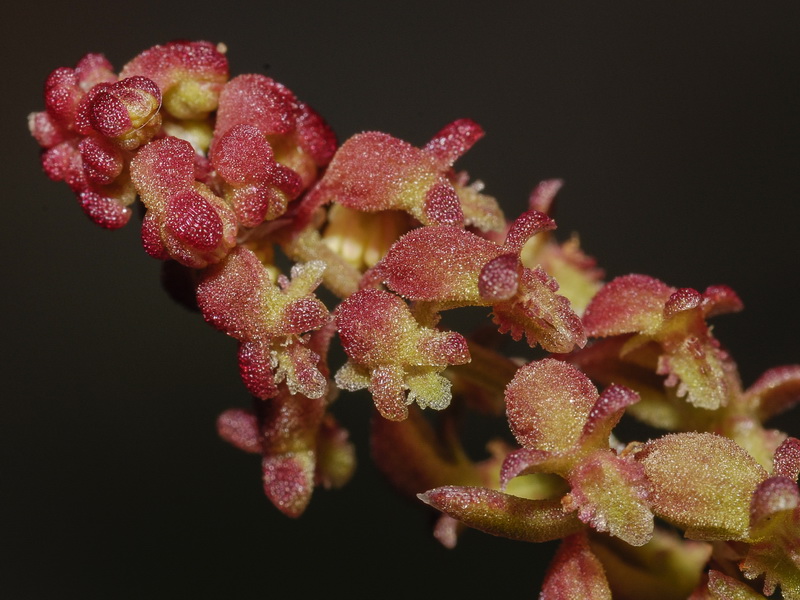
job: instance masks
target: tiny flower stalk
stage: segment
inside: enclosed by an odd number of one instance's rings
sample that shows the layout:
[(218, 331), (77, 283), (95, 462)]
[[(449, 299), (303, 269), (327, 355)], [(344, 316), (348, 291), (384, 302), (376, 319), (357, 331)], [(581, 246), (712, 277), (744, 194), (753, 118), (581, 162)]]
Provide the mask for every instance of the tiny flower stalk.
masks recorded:
[[(606, 278), (596, 259), (584, 253), (576, 236), (559, 241), (553, 211), (562, 180), (548, 178), (533, 188), (526, 211), (509, 219), (481, 182), (455, 167), (459, 159), (485, 135), (481, 126), (467, 118), (454, 119), (420, 147), (384, 132), (366, 130), (340, 142), (323, 117), (284, 85), (261, 74), (230, 76), (225, 45), (179, 40), (147, 49), (117, 71), (102, 54), (87, 54), (73, 67), (56, 68), (44, 82), (44, 109), (27, 117), (45, 175), (67, 185), (90, 220), (101, 228), (118, 229), (142, 213), (141, 240), (146, 253), (163, 262), (162, 279), (170, 295), (238, 342), (238, 366), (251, 407), (224, 410), (216, 422), (220, 437), (245, 452), (260, 455), (264, 494), (279, 511), (293, 518), (305, 512), (316, 486), (339, 488), (353, 476), (356, 450), (330, 408), (340, 391), (366, 390), (373, 403), (370, 439), (372, 459), (398, 492), (440, 514), (432, 534), (449, 549), (468, 528), (529, 543), (562, 540), (543, 581), (540, 599), (697, 600), (800, 599), (800, 441), (776, 418), (800, 403), (800, 364), (771, 368), (747, 388), (735, 363), (706, 320), (744, 307), (730, 287), (677, 288), (642, 273)], [(464, 440), (472, 418), (498, 422), (507, 417), (500, 431), (487, 435), (481, 457)], [(625, 439), (615, 426), (626, 416), (656, 429), (649, 440)], [(479, 306), (492, 322), (450, 325), (448, 312)], [(347, 358), (337, 362), (330, 344), (338, 344)], [(338, 402), (358, 402), (358, 396), (343, 396)]]

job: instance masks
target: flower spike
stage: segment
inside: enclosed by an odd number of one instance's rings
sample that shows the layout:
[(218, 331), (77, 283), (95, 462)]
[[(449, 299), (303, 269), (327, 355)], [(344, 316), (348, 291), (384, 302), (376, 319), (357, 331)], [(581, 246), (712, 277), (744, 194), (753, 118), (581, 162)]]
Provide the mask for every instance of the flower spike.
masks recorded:
[[(542, 180), (530, 194), (527, 211), (508, 221), (494, 198), (482, 193), (485, 185), (454, 165), (485, 133), (474, 120), (456, 119), (419, 147), (377, 130), (351, 136), (341, 147), (326, 120), (281, 83), (258, 73), (229, 78), (225, 45), (180, 40), (146, 49), (117, 72), (101, 54), (87, 54), (73, 68), (58, 68), (46, 79), (43, 110), (27, 117), (46, 175), (69, 186), (89, 219), (111, 230), (129, 221), (137, 196), (144, 206), (141, 236), (145, 251), (162, 262), (162, 283), (171, 297), (238, 342), (238, 368), (253, 407), (228, 409), (217, 418), (218, 436), (238, 449), (260, 457), (263, 493), (280, 512), (295, 519), (306, 510), (315, 487), (338, 487), (350, 480), (355, 464), (355, 448), (328, 409), (340, 390), (369, 390), (375, 403), (369, 441), (373, 461), (397, 491), (440, 512), (432, 535), (449, 549), (466, 528), (532, 543), (563, 539), (540, 591), (541, 600), (635, 598), (742, 600), (771, 597), (800, 600), (800, 439), (772, 427), (776, 416), (800, 403), (800, 364), (769, 369), (747, 389), (734, 362), (706, 324), (710, 317), (743, 309), (738, 295), (725, 285), (679, 289), (646, 275), (630, 274), (606, 282), (595, 260), (582, 251), (577, 233), (564, 242), (556, 241), (555, 204), (563, 180)], [(444, 310), (481, 306), (490, 318), (467, 337), (442, 327)], [(505, 414), (511, 437), (486, 439), (484, 457), (473, 459), (473, 418), (500, 419)], [(642, 442), (629, 440), (627, 427), (617, 427), (625, 414), (669, 433)], [(505, 334), (536, 349), (536, 360), (502, 353)], [(347, 359), (333, 377), (329, 349), (337, 335)], [(331, 310), (315, 294), (324, 282)]]

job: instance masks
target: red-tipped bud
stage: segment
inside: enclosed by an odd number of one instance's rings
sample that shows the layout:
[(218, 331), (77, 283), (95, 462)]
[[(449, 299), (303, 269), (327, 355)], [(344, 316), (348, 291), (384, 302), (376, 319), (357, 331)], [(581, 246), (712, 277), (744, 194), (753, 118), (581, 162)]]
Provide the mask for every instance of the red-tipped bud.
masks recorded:
[(583, 322), (588, 335), (594, 337), (602, 337), (634, 332), (648, 332), (656, 330), (662, 323), (665, 304), (675, 290), (657, 279), (642, 275), (634, 274), (616, 278), (604, 286), (596, 295), (587, 308), (583, 318)]
[(85, 175), (89, 182), (96, 185), (107, 185), (112, 183), (122, 172), (125, 166), (124, 158), (119, 149), (105, 139), (97, 137), (87, 137), (82, 139), (78, 146)]
[(654, 278), (636, 274), (616, 278), (604, 286), (595, 296), (586, 309), (583, 320), (588, 335), (601, 337), (628, 334), (636, 334), (623, 350), (629, 351), (652, 342), (659, 348), (656, 372), (666, 376), (665, 385), (677, 388), (677, 395), (697, 407), (712, 410), (727, 404), (730, 394), (739, 386), (732, 374), (734, 367), (729, 357), (711, 333), (704, 320), (707, 315), (734, 308), (735, 293), (722, 287), (710, 288), (704, 295), (691, 288), (675, 289)]
[(290, 200), (294, 198), (301, 190), (302, 182), (297, 174), (275, 162), (272, 148), (264, 136), (256, 127), (249, 125), (238, 125), (228, 130), (213, 146), (210, 158), (219, 175), (227, 185), (226, 196), (233, 206), (239, 221), (246, 227), (254, 227), (265, 220), (273, 220), (284, 213)]
[(151, 139), (159, 130), (161, 122), (158, 112), (161, 105), (161, 93), (154, 81), (142, 76), (133, 76), (103, 87), (96, 93), (92, 95), (87, 107), (88, 119), (94, 129), (106, 137), (113, 138), (125, 149), (134, 150)]
[(446, 224), (463, 225), (464, 217), (456, 189), (446, 176), (449, 168), (441, 162), (442, 156), (449, 154), (447, 143), (433, 145), (438, 150), (442, 150), (443, 155), (435, 155), (428, 149), (420, 149), (387, 134), (376, 132), (366, 132), (355, 136), (346, 141), (335, 154), (317, 192), (326, 200), (333, 200), (350, 208), (368, 212), (391, 210), (404, 210), (424, 224)]
[(143, 240), (149, 253), (154, 256), (168, 255), (188, 267), (199, 268), (219, 262), (235, 244), (237, 225), (235, 216), (226, 203), (203, 184), (195, 181), (195, 167), (196, 155), (190, 143), (170, 136), (149, 143), (138, 152), (131, 163), (131, 177), (148, 211), (143, 230)]
[(591, 550), (585, 535), (577, 534), (563, 540), (546, 574), (539, 600), (575, 600), (579, 599), (592, 600), (611, 600), (612, 597), (602, 564)]
[(262, 461), (262, 470), (263, 484), (265, 493), (274, 506), (287, 516), (294, 518), (301, 516), (310, 501), (314, 486), (315, 459), (313, 451), (305, 451), (296, 453), (273, 456), (265, 456)]
[(239, 449), (251, 453), (261, 453), (261, 446), (259, 435), (259, 426), (257, 417), (252, 411), (241, 409), (229, 409), (219, 415), (216, 422), (218, 435), (224, 440)]
[(143, 76), (155, 82), (163, 96), (163, 107), (173, 116), (179, 119), (202, 119), (217, 108), (220, 93), (228, 77), (228, 63), (222, 51), (211, 43), (179, 41), (157, 46), (144, 51), (124, 66), (120, 74), (121, 79), (137, 76)]
[(542, 180), (534, 189), (529, 196), (528, 205), (529, 209), (541, 212), (550, 215), (553, 211), (553, 205), (558, 192), (563, 186), (565, 182), (561, 179)]
[(773, 475), (786, 477), (796, 482), (800, 473), (800, 439), (792, 437), (785, 440), (777, 449), (774, 455), (774, 462)]
[(433, 155), (442, 166), (451, 167), (455, 161), (462, 156), (479, 140), (484, 136), (484, 130), (480, 125), (470, 119), (459, 119), (447, 125), (441, 130), (422, 148)]
[(256, 74), (237, 76), (228, 82), (221, 94), (215, 129), (215, 137), (220, 138), (233, 127), (244, 124), (255, 127), (264, 135), (287, 135), (294, 131), (299, 110), (296, 97), (288, 88), (268, 77)]
[(297, 118), (297, 141), (300, 148), (311, 156), (318, 166), (326, 166), (331, 160), (338, 146), (337, 138), (332, 128), (316, 111), (306, 104), (300, 102)]
[(89, 218), (96, 224), (107, 229), (117, 229), (125, 225), (130, 219), (132, 213), (131, 209), (117, 198), (106, 196), (90, 190), (88, 190), (80, 193), (78, 199), (81, 207)]
[(478, 288), (481, 298), (491, 303), (507, 300), (515, 295), (518, 289), (520, 271), (519, 256), (513, 252), (499, 256), (489, 261), (481, 270), (478, 281)]

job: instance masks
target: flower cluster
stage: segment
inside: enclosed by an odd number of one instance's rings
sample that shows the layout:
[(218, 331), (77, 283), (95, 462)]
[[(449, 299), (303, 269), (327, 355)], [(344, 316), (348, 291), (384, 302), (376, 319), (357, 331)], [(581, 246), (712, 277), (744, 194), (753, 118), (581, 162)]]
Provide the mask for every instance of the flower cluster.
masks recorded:
[[(484, 135), (479, 125), (465, 118), (445, 126), (421, 148), (381, 132), (362, 132), (340, 144), (324, 119), (281, 84), (264, 75), (229, 76), (224, 45), (181, 41), (147, 49), (116, 72), (103, 56), (89, 53), (73, 68), (57, 68), (45, 83), (45, 110), (28, 117), (48, 177), (68, 183), (89, 219), (110, 230), (128, 224), (137, 198), (143, 205), (141, 237), (145, 252), (163, 262), (171, 289), (182, 287), (207, 322), (239, 342), (239, 372), (253, 406), (226, 410), (217, 421), (219, 436), (240, 449), (260, 455), (265, 494), (280, 511), (294, 518), (304, 513), (316, 485), (341, 487), (355, 471), (354, 448), (330, 409), (340, 390), (368, 390), (375, 403), (371, 438), (373, 459), (398, 491), (421, 500), (441, 513), (433, 535), (451, 548), (466, 527), (529, 543), (562, 539), (544, 582), (540, 598), (648, 598), (702, 599), (763, 598), (779, 591), (786, 600), (800, 600), (800, 441), (764, 423), (800, 401), (800, 365), (776, 367), (745, 389), (734, 361), (706, 323), (710, 317), (743, 309), (737, 294), (725, 286), (674, 288), (647, 275), (631, 274), (608, 280), (575, 239), (556, 240), (552, 209), (561, 180), (543, 181), (532, 191), (527, 211), (508, 220), (495, 200), (454, 163)], [(467, 412), (486, 417), (506, 416), (511, 436), (487, 440), (487, 455), (476, 460), (463, 448), (460, 427)], [(467, 307), (482, 309), (498, 330), (449, 331), (441, 325), (443, 313)], [(614, 429), (625, 414), (665, 433), (649, 440), (624, 440)], [(521, 354), (536, 348), (530, 363), (503, 355), (495, 341), (507, 333)], [(348, 359), (334, 368), (329, 348), (337, 339)], [(336, 300), (325, 304), (316, 294), (320, 285)]]

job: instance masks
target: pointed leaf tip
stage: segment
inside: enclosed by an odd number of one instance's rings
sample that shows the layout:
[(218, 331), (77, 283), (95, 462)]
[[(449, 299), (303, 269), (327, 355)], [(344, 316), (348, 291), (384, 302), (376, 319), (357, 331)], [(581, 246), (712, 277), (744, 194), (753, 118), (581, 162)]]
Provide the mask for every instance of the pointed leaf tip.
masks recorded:
[(564, 180), (560, 179), (542, 180), (531, 193), (529, 197), (528, 205), (530, 210), (536, 210), (546, 214), (551, 214), (555, 198), (558, 192), (564, 185)]
[(554, 220), (544, 213), (536, 210), (530, 210), (523, 213), (512, 223), (506, 238), (505, 247), (509, 250), (518, 254), (529, 239), (539, 233), (546, 231), (555, 230), (557, 226)]
[(477, 123), (469, 119), (459, 119), (445, 126), (422, 148), (433, 155), (442, 166), (450, 167), (460, 157), (464, 154), (479, 140), (484, 136), (484, 129)]

